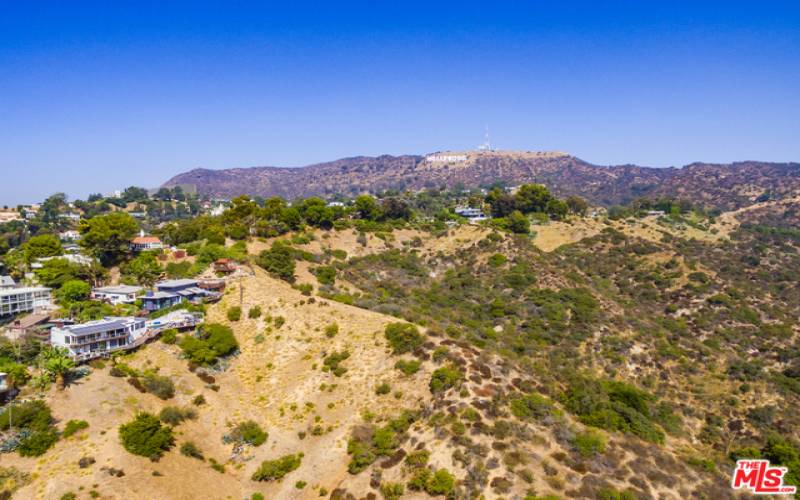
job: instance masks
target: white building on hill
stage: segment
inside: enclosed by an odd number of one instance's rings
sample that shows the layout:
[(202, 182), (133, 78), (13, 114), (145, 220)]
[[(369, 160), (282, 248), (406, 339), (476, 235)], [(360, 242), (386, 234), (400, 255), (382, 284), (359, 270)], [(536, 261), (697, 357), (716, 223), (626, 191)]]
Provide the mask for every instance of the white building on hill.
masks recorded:
[(50, 334), (50, 341), (53, 346), (66, 348), (73, 359), (77, 361), (83, 361), (104, 356), (115, 351), (133, 348), (137, 345), (140, 338), (144, 338), (147, 331), (145, 319), (132, 317), (107, 317), (102, 319), (85, 323), (52, 328)]
[(14, 288), (0, 289), (0, 317), (33, 311), (37, 309), (48, 308), (51, 304), (51, 289), (44, 287), (24, 287), (20, 288)]
[(129, 304), (134, 302), (142, 295), (143, 291), (141, 287), (126, 285), (99, 287), (92, 290), (91, 296), (92, 300), (105, 301), (113, 305), (122, 304)]

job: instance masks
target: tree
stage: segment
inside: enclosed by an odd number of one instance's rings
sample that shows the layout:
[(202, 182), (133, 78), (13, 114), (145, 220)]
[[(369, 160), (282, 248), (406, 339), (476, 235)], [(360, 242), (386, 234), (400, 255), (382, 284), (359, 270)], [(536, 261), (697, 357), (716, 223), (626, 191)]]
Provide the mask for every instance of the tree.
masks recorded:
[(397, 197), (391, 197), (383, 200), (381, 205), (382, 211), (387, 219), (398, 219), (409, 220), (412, 215), (411, 209), (408, 203), (404, 200)]
[(257, 258), (257, 264), (274, 276), (289, 282), (294, 281), (295, 265), (295, 260), (291, 248), (287, 245), (283, 243), (275, 242), (269, 250), (262, 251)]
[(75, 362), (70, 358), (68, 349), (56, 347), (46, 347), (40, 354), (43, 364), (45, 372), (56, 380), (57, 387), (62, 390), (65, 388), (68, 375), (75, 366)]
[(515, 233), (520, 234), (528, 234), (530, 231), (530, 223), (527, 217), (517, 210), (515, 210), (510, 214), (506, 217), (508, 229)]
[(138, 231), (138, 225), (134, 218), (125, 212), (114, 212), (107, 215), (94, 217), (88, 220), (81, 220), (79, 228), (83, 236), (79, 243), (94, 255), (105, 265), (112, 265), (117, 263), (129, 250), (130, 241)]
[(123, 200), (128, 203), (138, 201), (145, 201), (149, 199), (147, 190), (143, 188), (134, 186), (130, 186), (123, 191), (122, 196)]
[(547, 202), (546, 212), (555, 219), (560, 220), (564, 218), (568, 214), (569, 210), (568, 205), (564, 201), (554, 198)]
[(63, 254), (63, 248), (58, 238), (51, 234), (44, 234), (31, 237), (23, 246), (23, 249), (25, 262), (29, 264), (38, 258), (47, 257), (58, 256)]
[(588, 209), (588, 202), (580, 196), (572, 195), (565, 200), (570, 212), (577, 215), (585, 216)]
[(486, 195), (486, 201), (491, 207), (491, 212), (493, 217), (505, 217), (513, 211), (515, 207), (515, 197), (498, 188), (494, 188)]
[(285, 207), (281, 212), (279, 221), (284, 225), (286, 229), (291, 230), (296, 230), (300, 229), (303, 225), (303, 220), (301, 215), (298, 209), (294, 207)]
[(360, 195), (355, 199), (354, 206), (359, 218), (374, 221), (379, 219), (382, 215), (381, 210), (376, 201), (371, 195)]
[(44, 262), (41, 268), (35, 270), (35, 274), (42, 285), (49, 287), (57, 288), (69, 281), (77, 279), (81, 271), (80, 266), (62, 258), (56, 258)]
[(60, 215), (62, 208), (67, 207), (67, 196), (63, 193), (55, 193), (49, 197), (42, 203), (41, 212), (42, 221), (49, 226), (58, 226), (60, 221), (59, 215)]
[(385, 337), (389, 343), (394, 354), (401, 354), (413, 351), (420, 347), (424, 343), (424, 338), (415, 325), (407, 323), (390, 323), (385, 328)]
[(161, 266), (152, 252), (142, 252), (136, 257), (121, 266), (121, 272), (127, 281), (132, 281), (139, 285), (150, 287), (158, 280), (163, 270)]
[(91, 286), (86, 282), (79, 280), (69, 280), (63, 284), (61, 288), (57, 293), (58, 298), (61, 305), (67, 307), (73, 303), (83, 301), (88, 299), (91, 292)]
[(544, 212), (548, 203), (552, 198), (552, 196), (546, 187), (540, 184), (523, 184), (518, 190), (515, 197), (515, 207), (523, 213), (540, 212)]
[(133, 421), (123, 425), (119, 428), (119, 435), (124, 448), (129, 452), (136, 455), (144, 456), (156, 461), (175, 444), (171, 427), (163, 426), (156, 415), (144, 412), (137, 414)]

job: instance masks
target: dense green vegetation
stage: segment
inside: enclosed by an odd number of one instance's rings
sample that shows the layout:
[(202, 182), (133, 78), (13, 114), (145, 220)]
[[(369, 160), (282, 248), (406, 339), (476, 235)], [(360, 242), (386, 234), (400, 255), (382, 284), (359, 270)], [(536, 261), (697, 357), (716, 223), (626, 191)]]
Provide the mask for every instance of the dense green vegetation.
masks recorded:
[(198, 332), (197, 336), (183, 336), (179, 344), (185, 355), (192, 363), (203, 365), (207, 365), (213, 363), (217, 358), (228, 355), (238, 349), (238, 344), (230, 327), (219, 324), (210, 323), (204, 326), (202, 330)]
[(252, 474), (252, 480), (257, 481), (265, 481), (280, 480), (289, 473), (297, 469), (301, 464), (303, 453), (298, 454), (286, 455), (277, 459), (264, 461), (256, 471)]
[(174, 445), (174, 439), (171, 427), (161, 425), (158, 417), (148, 413), (140, 413), (130, 422), (119, 427), (119, 434), (123, 447), (130, 453), (150, 458), (152, 460), (157, 460)]

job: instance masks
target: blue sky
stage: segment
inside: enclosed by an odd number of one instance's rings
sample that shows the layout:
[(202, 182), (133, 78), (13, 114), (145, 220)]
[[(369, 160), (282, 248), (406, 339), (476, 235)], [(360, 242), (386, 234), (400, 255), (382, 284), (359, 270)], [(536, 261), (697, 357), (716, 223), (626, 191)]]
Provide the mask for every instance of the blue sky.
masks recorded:
[(597, 164), (681, 165), (695, 161), (725, 162), (739, 160), (800, 161), (800, 5), (794, 2), (385, 2), (274, 3), (204, 2), (18, 2), (0, 0), (0, 205), (34, 201), (60, 190), (75, 198), (131, 185), (156, 186), (175, 174), (196, 167), (297, 166), (355, 155), (422, 153), (445, 149), (471, 149), (481, 143), (487, 123), (498, 149), (563, 150)]

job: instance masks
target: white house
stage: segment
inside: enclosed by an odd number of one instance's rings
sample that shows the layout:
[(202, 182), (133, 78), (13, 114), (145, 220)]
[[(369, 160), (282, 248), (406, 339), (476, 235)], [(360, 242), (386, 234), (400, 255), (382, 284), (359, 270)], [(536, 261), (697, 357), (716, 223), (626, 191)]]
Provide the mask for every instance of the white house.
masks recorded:
[(165, 247), (159, 238), (155, 236), (145, 235), (144, 231), (141, 231), (139, 236), (133, 239), (130, 244), (130, 248), (134, 251), (159, 250)]
[(118, 286), (111, 286), (94, 288), (91, 294), (91, 298), (95, 300), (108, 302), (113, 305), (124, 304), (122, 303), (129, 304), (135, 302), (143, 292), (141, 287), (126, 285), (120, 285)]
[(77, 265), (88, 266), (94, 262), (95, 258), (79, 254), (66, 254), (58, 256), (42, 257), (38, 258), (33, 262), (31, 264), (31, 269), (39, 269), (43, 268), (45, 262), (55, 259), (63, 259)]
[(51, 305), (51, 289), (44, 287), (23, 287), (21, 288), (10, 288), (0, 290), (0, 317), (5, 316), (34, 311), (35, 309), (46, 308)]
[(15, 281), (9, 276), (4, 276), (0, 275), (0, 290), (6, 290), (4, 289), (14, 288), (16, 285)]
[(487, 219), (486, 215), (483, 212), (480, 208), (462, 207), (456, 207), (454, 211), (457, 214), (468, 219), (470, 223), (476, 223)]
[(59, 233), (59, 237), (62, 242), (73, 241), (77, 241), (80, 237), (80, 233), (76, 230), (67, 230)]
[(138, 345), (137, 340), (144, 337), (147, 331), (145, 319), (132, 317), (107, 317), (102, 319), (85, 323), (52, 328), (50, 334), (50, 341), (53, 346), (66, 348), (73, 359), (77, 361), (82, 361), (104, 356), (115, 351), (129, 349)]

